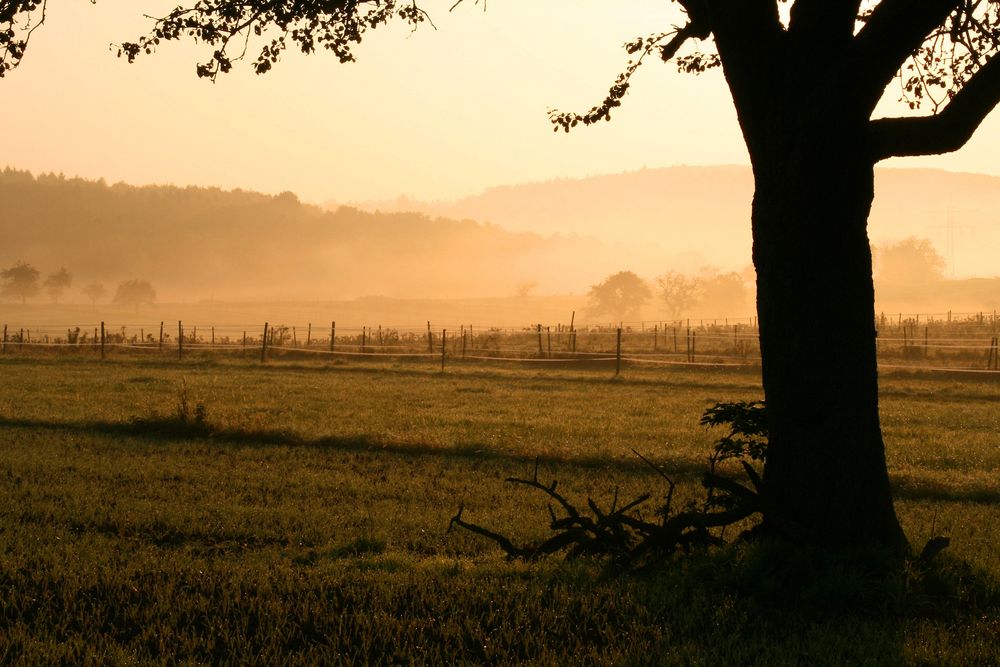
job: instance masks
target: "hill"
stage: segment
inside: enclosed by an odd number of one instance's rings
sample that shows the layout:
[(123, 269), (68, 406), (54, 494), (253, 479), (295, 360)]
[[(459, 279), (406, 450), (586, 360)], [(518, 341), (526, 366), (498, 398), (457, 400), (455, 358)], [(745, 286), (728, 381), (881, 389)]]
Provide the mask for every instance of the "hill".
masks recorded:
[[(750, 263), (751, 240), (749, 222), (754, 180), (748, 166), (676, 166), (615, 174), (495, 187), (452, 202), (423, 202), (407, 199), (356, 204), (360, 209), (385, 211), (406, 210), (492, 222), (510, 230), (529, 230), (540, 234), (569, 233), (591, 235), (633, 257), (632, 269), (651, 276), (670, 268), (690, 271), (705, 263), (736, 270)], [(870, 236), (876, 245), (913, 236), (930, 239), (951, 264), (957, 277), (992, 276), (1000, 273), (1000, 268), (992, 249), (1000, 246), (1000, 177), (935, 170), (881, 168), (876, 170), (876, 196), (870, 220)], [(674, 260), (670, 267), (665, 258)]]
[(80, 290), (87, 282), (100, 281), (112, 290), (120, 282), (134, 277), (151, 281), (161, 300), (193, 300), (340, 299), (368, 295), (403, 297), (512, 296), (520, 283), (531, 281), (547, 291), (580, 291), (616, 266), (601, 242), (576, 236), (515, 232), (465, 219), (449, 219), (411, 212), (373, 213), (346, 207), (331, 212), (302, 203), (291, 193), (272, 196), (238, 190), (226, 191), (210, 188), (157, 186), (141, 187), (42, 175), (7, 169), (0, 174), (0, 235), (6, 240), (0, 249), (0, 268), (25, 260), (47, 275), (64, 265), (75, 278), (68, 300), (83, 301)]

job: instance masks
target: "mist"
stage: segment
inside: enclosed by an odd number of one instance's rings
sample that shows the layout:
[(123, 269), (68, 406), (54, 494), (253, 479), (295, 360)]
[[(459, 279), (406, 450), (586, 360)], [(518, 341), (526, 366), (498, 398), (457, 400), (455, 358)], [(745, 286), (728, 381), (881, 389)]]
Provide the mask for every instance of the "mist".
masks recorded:
[[(291, 191), (274, 196), (236, 189), (115, 184), (7, 169), (0, 173), (1, 231), (0, 269), (26, 263), (38, 271), (40, 285), (64, 272), (62, 290), (40, 289), (24, 298), (9, 293), (8, 319), (32, 313), (36, 323), (108, 313), (119, 319), (144, 311), (154, 320), (204, 311), (206, 321), (258, 321), (278, 316), (301, 323), (348, 317), (360, 322), (415, 323), (431, 320), (499, 324), (535, 322), (601, 321), (608, 318), (586, 295), (616, 272), (633, 271), (653, 289), (632, 317), (652, 321), (681, 317), (750, 319), (755, 313), (754, 281), (750, 261), (748, 213), (749, 173), (742, 167), (679, 167), (573, 180), (502, 187), (454, 202), (422, 202), (412, 199), (322, 207), (302, 202)], [(977, 239), (991, 239), (1000, 233), (985, 213), (1000, 203), (1000, 179), (951, 174), (938, 182), (978, 208), (948, 232), (952, 245), (943, 249), (928, 237), (941, 236), (948, 209), (915, 211), (921, 201), (907, 183), (927, 184), (927, 171), (886, 170), (871, 224), (876, 258), (877, 309), (910, 312), (973, 311), (1000, 307), (998, 283), (990, 277), (951, 279), (963, 269), (993, 267), (987, 243), (972, 243), (955, 232), (977, 222)], [(699, 297), (679, 308), (664, 292), (663, 276), (685, 276), (699, 284)], [(156, 294), (141, 305), (115, 298), (121, 284), (146, 282)], [(921, 238), (895, 235), (915, 219)], [(710, 197), (710, 181), (719, 193)]]

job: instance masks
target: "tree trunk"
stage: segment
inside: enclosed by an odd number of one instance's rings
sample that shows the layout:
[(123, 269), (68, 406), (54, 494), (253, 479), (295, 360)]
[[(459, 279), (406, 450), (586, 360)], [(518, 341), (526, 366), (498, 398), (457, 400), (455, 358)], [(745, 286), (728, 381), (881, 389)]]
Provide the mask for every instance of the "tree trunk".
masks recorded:
[(765, 524), (770, 530), (799, 542), (829, 546), (879, 546), (898, 551), (907, 545), (893, 507), (879, 422), (872, 261), (866, 224), (873, 197), (873, 167), (865, 149), (864, 131), (830, 131), (826, 129), (797, 135), (768, 155), (754, 155), (756, 187), (753, 208), (754, 262), (757, 272), (763, 383), (769, 418), (769, 449), (764, 474), (766, 501)]

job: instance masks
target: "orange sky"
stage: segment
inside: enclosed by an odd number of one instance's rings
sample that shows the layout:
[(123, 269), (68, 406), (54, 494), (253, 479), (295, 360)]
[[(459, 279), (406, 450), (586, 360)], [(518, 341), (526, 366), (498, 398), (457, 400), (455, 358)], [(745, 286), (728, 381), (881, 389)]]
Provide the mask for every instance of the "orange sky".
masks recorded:
[[(0, 165), (126, 182), (212, 185), (274, 192), (292, 190), (308, 201), (385, 199), (405, 194), (425, 199), (458, 197), (494, 185), (680, 164), (748, 163), (721, 74), (687, 77), (653, 60), (637, 74), (626, 104), (608, 125), (554, 134), (544, 112), (551, 106), (582, 111), (600, 99), (626, 59), (620, 43), (681, 21), (665, 0), (612, 3), (589, 0), (493, 0), (485, 13), (469, 0), (449, 14), (450, 1), (425, 0), (437, 26), (411, 34), (402, 26), (373, 34), (357, 51), (360, 63), (340, 66), (332, 56), (287, 54), (272, 73), (259, 78), (244, 67), (213, 84), (195, 77), (194, 65), (206, 52), (193, 44), (172, 44), (130, 66), (115, 57), (109, 43), (137, 37), (148, 23), (141, 14), (162, 12), (172, 1), (101, 0), (95, 5), (85, 2), (52, 3), (46, 27), (36, 33), (24, 64), (0, 84)], [(889, 162), (891, 166), (926, 166), (1000, 175), (1000, 114), (992, 114), (969, 146), (953, 156)]]

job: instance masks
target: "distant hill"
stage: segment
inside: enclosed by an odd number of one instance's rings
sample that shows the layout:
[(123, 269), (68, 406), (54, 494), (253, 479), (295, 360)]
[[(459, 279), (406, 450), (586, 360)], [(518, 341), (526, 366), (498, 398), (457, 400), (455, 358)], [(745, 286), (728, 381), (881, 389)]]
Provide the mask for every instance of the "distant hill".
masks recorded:
[(582, 292), (599, 277), (619, 267), (601, 242), (575, 236), (511, 232), (494, 225), (411, 213), (369, 213), (346, 207), (331, 212), (300, 203), (292, 193), (272, 196), (238, 190), (226, 191), (212, 188), (115, 185), (6, 169), (0, 175), (0, 269), (25, 260), (45, 275), (64, 265), (75, 278), (67, 300), (83, 301), (80, 289), (89, 282), (103, 282), (112, 293), (119, 282), (132, 278), (149, 279), (161, 299), (340, 299), (368, 295), (400, 297), (513, 296), (519, 283), (535, 282), (539, 291)]
[[(452, 202), (422, 202), (403, 198), (391, 201), (358, 203), (359, 209), (384, 211), (411, 210), (428, 214), (492, 222), (510, 230), (532, 231), (540, 234), (567, 233), (591, 235), (619, 249), (628, 251), (634, 262), (629, 268), (651, 276), (670, 268), (692, 271), (700, 264), (711, 264), (735, 270), (750, 263), (751, 240), (749, 222), (754, 183), (748, 166), (679, 166), (607, 175), (496, 187)], [(1000, 265), (994, 249), (1000, 247), (1000, 177), (935, 170), (882, 168), (876, 170), (876, 196), (870, 221), (870, 235), (875, 245), (912, 236), (930, 239), (942, 255), (950, 259), (947, 223), (952, 222), (953, 255), (956, 276), (992, 276), (1000, 273)]]
[[(150, 280), (161, 301), (327, 301), (379, 296), (390, 299), (368, 303), (396, 311), (399, 299), (461, 299), (521, 296), (510, 312), (541, 307), (524, 295), (585, 295), (589, 287), (613, 272), (630, 269), (649, 279), (672, 269), (690, 273), (707, 264), (734, 271), (750, 264), (749, 207), (752, 186), (748, 169), (740, 167), (677, 167), (498, 188), (453, 203), (388, 202), (366, 204), (371, 210), (348, 207), (327, 210), (301, 203), (291, 192), (273, 196), (239, 190), (162, 186), (137, 187), (5, 169), (0, 176), (0, 269), (25, 260), (47, 276), (64, 266), (75, 278), (63, 301), (85, 303), (82, 287), (101, 281), (113, 295), (116, 284), (132, 278)], [(876, 243), (913, 236), (931, 239), (946, 257), (949, 220), (958, 275), (992, 276), (1000, 273), (1000, 178), (926, 170), (879, 170), (870, 234)], [(924, 287), (878, 291), (880, 306), (890, 309), (993, 308), (1000, 304), (997, 280), (941, 285), (934, 293)], [(698, 309), (708, 316), (746, 316), (752, 311), (752, 299), (739, 309), (711, 302)], [(664, 319), (662, 303), (649, 303), (648, 318)]]

